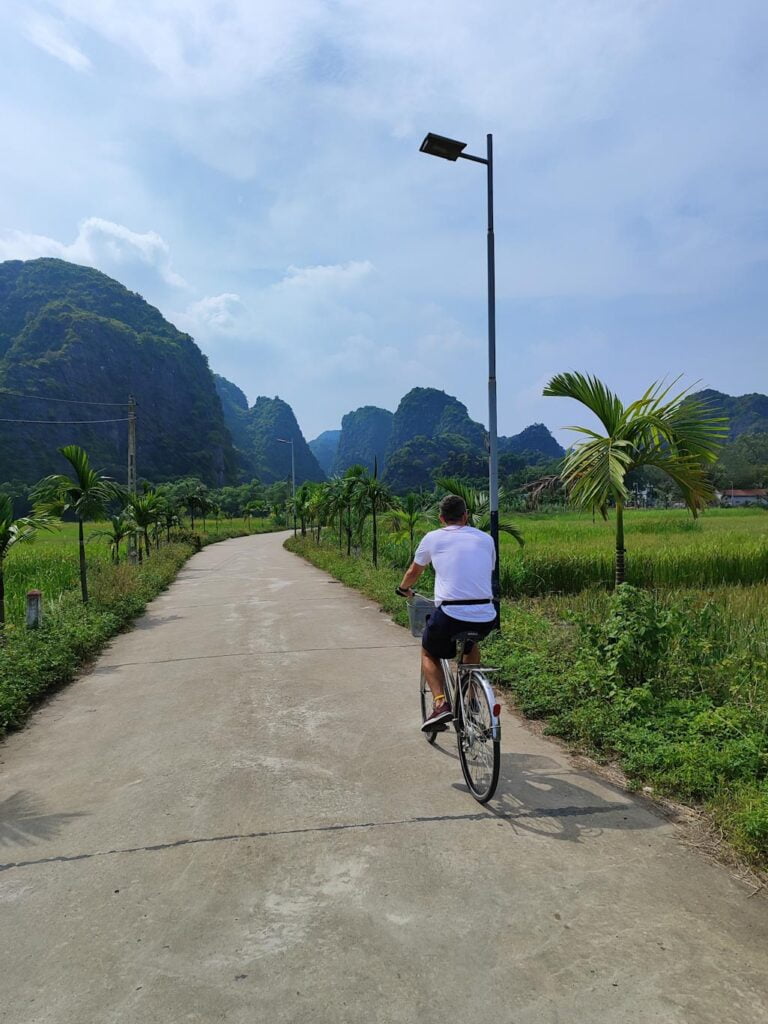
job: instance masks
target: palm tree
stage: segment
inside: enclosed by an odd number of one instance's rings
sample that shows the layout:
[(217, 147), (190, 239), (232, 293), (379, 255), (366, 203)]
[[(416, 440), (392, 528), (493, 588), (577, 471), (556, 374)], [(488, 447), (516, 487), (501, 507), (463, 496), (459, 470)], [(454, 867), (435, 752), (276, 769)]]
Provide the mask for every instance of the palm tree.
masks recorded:
[[(490, 532), (490, 511), (488, 494), (473, 487), (458, 478), (443, 477), (436, 481), (438, 488), (448, 493), (454, 494), (463, 498), (467, 507), (469, 525), (485, 532)], [(525, 544), (522, 533), (506, 518), (500, 518), (498, 530), (513, 537), (521, 547)], [(499, 497), (503, 498), (503, 492), (500, 488)]]
[(166, 496), (159, 496), (158, 503), (159, 521), (165, 529), (166, 533), (166, 541), (170, 544), (170, 532), (172, 528), (181, 525), (180, 513), (180, 506), (176, 505)]
[(53, 529), (53, 523), (52, 518), (44, 514), (40, 514), (14, 519), (12, 501), (6, 494), (0, 494), (0, 635), (5, 625), (5, 599), (4, 568), (5, 560), (11, 550), (17, 543), (30, 542), (34, 539), (38, 529)]
[(87, 569), (85, 555), (84, 522), (95, 520), (104, 520), (110, 501), (123, 498), (123, 492), (115, 482), (92, 468), (87, 453), (75, 444), (58, 449), (74, 470), (73, 477), (57, 474), (46, 477), (33, 489), (32, 498), (38, 515), (49, 515), (62, 516), (67, 513), (73, 513), (78, 521), (79, 563), (82, 599), (84, 604), (88, 603)]
[(310, 492), (305, 504), (306, 514), (308, 518), (311, 531), (317, 530), (314, 536), (316, 543), (320, 543), (322, 526), (326, 525), (329, 512), (329, 504), (327, 484), (310, 484)]
[(219, 522), (222, 510), (220, 504), (215, 501), (209, 501), (209, 510), (215, 521), (216, 525), (216, 533), (219, 534)]
[(708, 403), (689, 397), (689, 388), (669, 398), (676, 381), (667, 387), (661, 382), (654, 382), (641, 398), (627, 406), (597, 378), (579, 373), (565, 373), (554, 376), (544, 389), (544, 396), (567, 397), (580, 402), (596, 416), (604, 428), (604, 435), (587, 427), (572, 426), (568, 428), (588, 437), (568, 451), (564, 461), (562, 475), (572, 504), (583, 509), (598, 509), (607, 520), (609, 503), (615, 503), (616, 512), (615, 586), (625, 582), (624, 509), (628, 496), (626, 475), (639, 466), (654, 466), (661, 470), (676, 484), (693, 516), (714, 498), (714, 487), (705, 472), (704, 465), (715, 461), (721, 444), (727, 435), (727, 418), (714, 416)]
[(191, 522), (191, 528), (194, 532), (195, 526), (195, 513), (201, 511), (206, 498), (207, 488), (198, 481), (192, 479), (184, 482), (180, 496), (190, 518)]
[[(159, 496), (152, 490), (140, 495), (130, 494), (128, 501), (128, 512), (136, 528), (140, 531), (144, 539), (146, 555), (150, 557), (151, 551), (149, 535), (149, 528), (159, 521), (163, 511)], [(141, 548), (139, 544), (139, 552), (141, 555)]]
[(393, 506), (389, 512), (388, 525), (392, 533), (404, 536), (407, 532), (409, 543), (409, 561), (413, 558), (415, 547), (415, 533), (419, 526), (425, 522), (425, 504), (423, 498), (418, 494), (410, 492), (403, 499), (399, 499), (397, 504)]
[(342, 501), (344, 513), (344, 527), (347, 543), (346, 555), (350, 557), (353, 533), (356, 523), (358, 529), (360, 528), (359, 511), (358, 493), (362, 477), (367, 473), (362, 465), (353, 465), (346, 470), (343, 479), (343, 492)]
[(124, 510), (118, 514), (109, 515), (110, 529), (96, 532), (89, 537), (89, 542), (99, 539), (108, 539), (111, 558), (114, 564), (119, 563), (120, 543), (135, 533), (135, 525)]
[(372, 515), (372, 560), (375, 569), (378, 564), (378, 547), (377, 514), (391, 507), (395, 500), (388, 486), (378, 479), (378, 464), (375, 456), (373, 476), (366, 471), (360, 476), (356, 493), (356, 497), (360, 513), (361, 526), (368, 514)]
[(339, 550), (342, 551), (343, 539), (343, 529), (344, 513), (346, 506), (344, 478), (334, 477), (324, 485), (325, 503), (325, 513), (328, 519), (334, 519), (338, 517)]
[(296, 491), (293, 506), (294, 515), (298, 517), (300, 524), (301, 533), (302, 537), (306, 536), (306, 529), (312, 493), (312, 485), (305, 480)]

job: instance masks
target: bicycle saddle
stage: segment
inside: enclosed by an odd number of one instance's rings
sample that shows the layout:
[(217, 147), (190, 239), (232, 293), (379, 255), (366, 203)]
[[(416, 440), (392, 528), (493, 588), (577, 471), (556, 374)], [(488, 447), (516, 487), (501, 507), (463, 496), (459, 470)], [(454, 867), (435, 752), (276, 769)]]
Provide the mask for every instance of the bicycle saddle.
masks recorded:
[(472, 631), (466, 631), (458, 633), (453, 637), (456, 642), (465, 644), (469, 642), (479, 642), (484, 639), (483, 635), (478, 632)]

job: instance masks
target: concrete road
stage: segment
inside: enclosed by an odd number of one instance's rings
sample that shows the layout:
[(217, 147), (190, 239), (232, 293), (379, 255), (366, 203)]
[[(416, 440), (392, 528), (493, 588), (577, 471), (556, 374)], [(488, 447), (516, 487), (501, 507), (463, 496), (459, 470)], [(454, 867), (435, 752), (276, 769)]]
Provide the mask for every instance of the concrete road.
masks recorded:
[(431, 749), (417, 731), (417, 642), (370, 603), (281, 549), (282, 536), (268, 535), (226, 542), (199, 553), (132, 632), (117, 638), (93, 670), (46, 705), (27, 728), (0, 747), (0, 932), (2, 939), (1, 1017), (10, 1024), (174, 1024), (178, 1022), (482, 1022), (489, 1024), (753, 1024), (768, 1019), (768, 917), (765, 903), (678, 840), (676, 829), (621, 791), (573, 768), (559, 749), (504, 716), (503, 766), (498, 798), (485, 810), (464, 789), (450, 733)]

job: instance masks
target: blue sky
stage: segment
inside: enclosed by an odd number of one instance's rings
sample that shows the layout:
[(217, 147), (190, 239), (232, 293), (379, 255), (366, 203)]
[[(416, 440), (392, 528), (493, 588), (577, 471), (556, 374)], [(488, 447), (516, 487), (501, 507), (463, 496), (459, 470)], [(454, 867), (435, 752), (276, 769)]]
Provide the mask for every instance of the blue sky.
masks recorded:
[(6, 0), (0, 15), (0, 128), (5, 145), (0, 168), (0, 259), (53, 255), (96, 266), (142, 294), (197, 340), (215, 370), (237, 383), (249, 397), (278, 394), (291, 403), (307, 438), (339, 424), (343, 413), (365, 403), (393, 408), (410, 386), (435, 386), (457, 395), (480, 421), (486, 418), (485, 201), (483, 167), (425, 157), (417, 148), (429, 129), (467, 141), (469, 151), (482, 152), (486, 131), (495, 133), (499, 430), (510, 434), (539, 419), (556, 431), (582, 414), (540, 394), (548, 376), (569, 368), (597, 373), (629, 400), (655, 378), (678, 375), (735, 394), (768, 390), (768, 153), (765, 124), (768, 101), (768, 3), (756, 0), (481, 0), (473, 5), (453, 0)]

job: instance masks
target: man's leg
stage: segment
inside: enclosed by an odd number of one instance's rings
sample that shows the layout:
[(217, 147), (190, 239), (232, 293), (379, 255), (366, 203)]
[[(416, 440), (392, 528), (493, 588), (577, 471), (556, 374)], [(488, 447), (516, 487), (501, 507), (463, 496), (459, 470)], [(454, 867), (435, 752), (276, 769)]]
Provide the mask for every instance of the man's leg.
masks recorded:
[(440, 659), (432, 656), (422, 647), (421, 652), (421, 659), (422, 669), (434, 699), (440, 696), (444, 696), (444, 676)]

